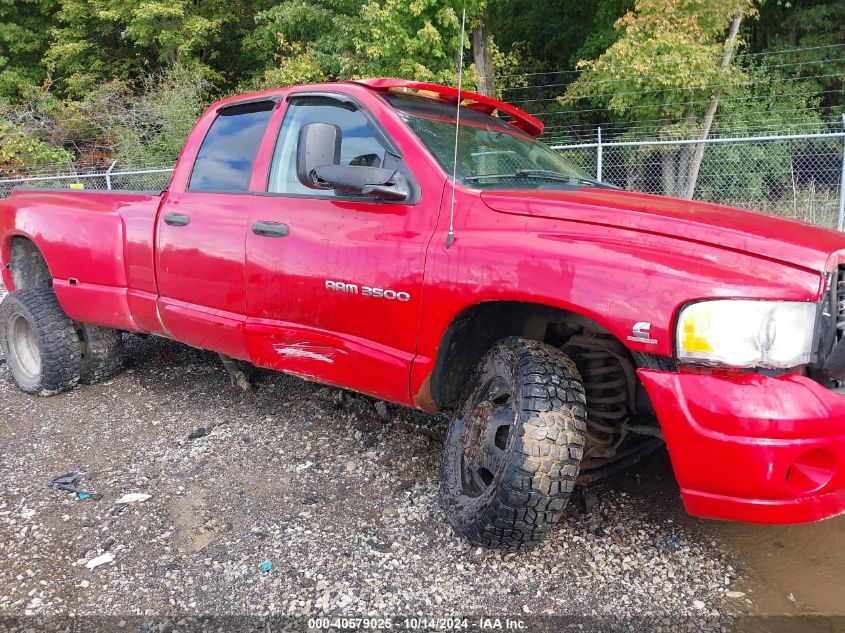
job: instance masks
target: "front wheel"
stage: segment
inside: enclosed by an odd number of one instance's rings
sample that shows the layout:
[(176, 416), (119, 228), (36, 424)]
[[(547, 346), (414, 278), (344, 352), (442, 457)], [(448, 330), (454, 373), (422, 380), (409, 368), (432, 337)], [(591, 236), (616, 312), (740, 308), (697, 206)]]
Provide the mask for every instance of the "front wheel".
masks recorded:
[(79, 382), (82, 362), (81, 346), (73, 323), (60, 306), (52, 288), (20, 290), (7, 295), (0, 306), (0, 346), (15, 382), (25, 392), (45, 396), (68, 390)]
[(579, 374), (573, 362), (560, 350), (536, 341), (512, 337), (498, 342), (478, 363), (464, 389), (460, 402), (453, 415), (447, 437), (441, 475), (441, 504), (455, 532), (475, 544), (515, 550), (527, 548), (541, 540), (550, 526), (558, 521), (574, 488), (583, 452), (586, 429), (585, 395)]

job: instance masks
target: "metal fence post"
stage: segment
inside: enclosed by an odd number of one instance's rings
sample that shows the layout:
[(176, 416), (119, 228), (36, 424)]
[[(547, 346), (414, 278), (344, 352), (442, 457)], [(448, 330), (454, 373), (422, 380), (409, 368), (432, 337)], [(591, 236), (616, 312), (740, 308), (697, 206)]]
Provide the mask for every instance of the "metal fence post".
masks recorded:
[(106, 171), (105, 175), (107, 190), (112, 190), (111, 181), (111, 173), (113, 169), (116, 164), (117, 160), (114, 160)]
[[(843, 224), (845, 224), (845, 136), (842, 140), (843, 147), (842, 162), (839, 186), (839, 198), (838, 221), (837, 227), (839, 231), (843, 231)], [(845, 114), (842, 115), (843, 127), (843, 131), (845, 131)]]
[(601, 181), (602, 179), (602, 165), (603, 151), (602, 144), (601, 127), (597, 127), (597, 159), (596, 176), (596, 180)]

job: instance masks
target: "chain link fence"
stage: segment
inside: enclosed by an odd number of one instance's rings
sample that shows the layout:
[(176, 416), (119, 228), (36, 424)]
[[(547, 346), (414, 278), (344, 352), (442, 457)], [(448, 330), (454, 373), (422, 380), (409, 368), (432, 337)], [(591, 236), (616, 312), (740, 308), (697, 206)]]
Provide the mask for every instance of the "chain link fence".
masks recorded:
[(703, 146), (703, 153), (694, 189), (693, 199), (759, 211), (841, 230), (843, 163), (845, 151), (845, 133), (820, 134), (671, 141), (644, 141), (597, 143), (552, 146), (569, 160), (597, 178), (631, 191), (678, 197), (682, 197), (689, 186), (696, 149)]
[(14, 187), (65, 188), (88, 190), (124, 190), (161, 191), (167, 188), (173, 169), (164, 167), (160, 168), (127, 170), (113, 170), (114, 164), (107, 170), (102, 170), (83, 173), (60, 173), (23, 178), (9, 179), (0, 179), (0, 199), (8, 197)]
[[(630, 191), (682, 197), (689, 184), (692, 161), (697, 147), (704, 146), (693, 199), (755, 210), (841, 230), (843, 209), (843, 155), (845, 151), (845, 133), (711, 139), (703, 141), (691, 140), (610, 142), (551, 146), (588, 173)], [(160, 191), (167, 187), (173, 168), (117, 170), (113, 166), (108, 170), (76, 174), (55, 174), (19, 179), (0, 179), (0, 198), (7, 197), (15, 186), (74, 188), (89, 190), (122, 189)]]

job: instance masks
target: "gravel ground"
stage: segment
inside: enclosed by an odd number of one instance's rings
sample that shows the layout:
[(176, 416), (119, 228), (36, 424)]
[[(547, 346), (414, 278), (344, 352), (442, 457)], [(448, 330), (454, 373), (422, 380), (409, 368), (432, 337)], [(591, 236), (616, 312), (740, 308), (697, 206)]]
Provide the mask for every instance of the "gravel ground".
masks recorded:
[[(438, 471), (444, 432), (437, 420), (333, 388), (310, 384), (282, 374), (258, 372), (255, 393), (245, 394), (233, 388), (215, 356), (160, 339), (126, 336), (129, 369), (112, 381), (50, 398), (32, 398), (15, 389), (5, 363), (0, 364), (0, 489), (0, 616), (61, 614), (143, 616), (178, 614), (314, 615), (515, 614), (714, 616), (727, 611), (736, 574), (727, 556), (705, 537), (695, 521), (685, 520), (675, 493), (656, 503), (644, 486), (636, 487), (633, 473), (571, 503), (566, 518), (542, 545), (529, 552), (508, 554), (471, 547), (453, 535), (437, 503)], [(103, 497), (82, 500), (47, 486), (53, 477), (74, 471), (86, 473), (80, 487)], [(125, 493), (145, 493), (151, 498), (120, 509), (114, 502)], [(90, 570), (85, 564), (106, 552), (114, 561)]]

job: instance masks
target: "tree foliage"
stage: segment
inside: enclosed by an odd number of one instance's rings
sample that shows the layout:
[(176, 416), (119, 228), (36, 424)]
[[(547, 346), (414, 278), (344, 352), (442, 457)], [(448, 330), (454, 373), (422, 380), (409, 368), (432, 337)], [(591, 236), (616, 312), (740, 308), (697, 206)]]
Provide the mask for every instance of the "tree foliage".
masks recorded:
[[(460, 46), (461, 17), (448, 0), (415, 0), (409, 4), (399, 0), (371, 0), (362, 7), (364, 30), (355, 40), (356, 50), (365, 61), (361, 66), (361, 73), (372, 76), (395, 75), (420, 80), (454, 82), (456, 73), (456, 53)], [(402, 4), (407, 4), (407, 10), (399, 10)]]
[[(153, 75), (146, 78), (138, 94), (138, 89), (131, 90), (126, 86), (118, 86), (113, 90), (104, 87), (85, 100), (81, 113), (89, 117), (96, 111), (102, 114), (96, 118), (99, 128), (95, 133), (112, 156), (123, 164), (134, 164), (153, 165), (175, 161), (187, 136), (207, 103), (209, 83), (188, 68), (178, 64), (165, 73)], [(131, 103), (132, 107), (126, 108), (125, 103)]]
[[(654, 121), (653, 132), (679, 134), (695, 129), (716, 86), (721, 94), (717, 124), (740, 128), (754, 118), (796, 126), (818, 121), (818, 107), (842, 107), (842, 65), (829, 50), (808, 51), (801, 59), (819, 59), (814, 67), (757, 62), (753, 55), (736, 59), (726, 70), (719, 67), (726, 28), (738, 6), (760, 19), (746, 19), (742, 26), (743, 52), (774, 52), (800, 47), (840, 44), (845, 40), (845, 4), (840, 0), (757, 0), (598, 0), (592, 4), (543, 0), (467, 0), (463, 4), (448, 0), (0, 0), (0, 103), (9, 105), (0, 117), (4, 152), (16, 142), (18, 160), (38, 163), (41, 145), (68, 152), (85, 161), (169, 159), (177, 150), (203, 102), (238, 91), (300, 83), (371, 76), (391, 76), (454, 83), (460, 46), (460, 8), (467, 7), (467, 37), (462, 51), (467, 89), (478, 85), (472, 36), (483, 26), (484, 62), (492, 62), (496, 93), (536, 111), (557, 110), (565, 123), (611, 124), (644, 132), (642, 121)], [(766, 60), (790, 62), (788, 54)]]
[(595, 58), (618, 38), (620, 32), (613, 26), (619, 17), (633, 8), (633, 0), (598, 0), (594, 2), (538, 2), (534, 0), (512, 0), (508, 2), (495, 3), (493, 7), (494, 29), (497, 44), (505, 50), (519, 45), (525, 52), (525, 72), (569, 69), (580, 60)]
[(47, 71), (41, 61), (50, 42), (50, 32), (56, 7), (57, 0), (26, 0), (12, 1), (0, 1), (0, 100), (19, 96), (22, 87), (43, 81)]
[(629, 11), (617, 21), (616, 27), (623, 34), (596, 59), (580, 62), (579, 67), (585, 70), (568, 88), (561, 102), (568, 103), (581, 99), (604, 106), (621, 117), (634, 115), (638, 118), (664, 119), (665, 125), (687, 121), (691, 112), (711, 95), (715, 87), (727, 89), (741, 84), (747, 77), (735, 65), (723, 70), (721, 63), (724, 35), (733, 16), (739, 10), (750, 14), (753, 10), (749, 0), (637, 0), (635, 11)]
[(363, 26), (359, 16), (360, 4), (357, 0), (283, 0), (270, 8), (255, 14), (256, 28), (247, 38), (245, 47), (248, 53), (256, 56), (265, 69), (255, 82), (261, 86), (280, 86), (317, 81), (351, 78), (355, 73), (357, 61), (350, 53), (354, 48), (354, 34)]
[(52, 40), (44, 59), (47, 69), (62, 80), (61, 89), (70, 96), (81, 97), (97, 82), (112, 79), (137, 79), (143, 75), (173, 68), (177, 63), (223, 86), (234, 86), (242, 72), (254, 71), (257, 65), (254, 57), (244, 53), (242, 44), (245, 34), (253, 28), (255, 14), (272, 5), (270, 0), (68, 0), (59, 0), (57, 24), (52, 31)]
[(28, 134), (23, 130), (7, 121), (0, 120), (0, 171), (5, 174), (12, 175), (31, 167), (41, 165), (69, 164), (73, 158), (73, 153), (58, 147), (44, 142)]
[(76, 157), (81, 163), (91, 165), (116, 159), (125, 164), (133, 165), (170, 163), (175, 160), (185, 139), (209, 100), (210, 83), (190, 69), (177, 64), (171, 70), (147, 76), (136, 84), (120, 80), (113, 80), (97, 85), (79, 100), (58, 99), (48, 86), (26, 90), (26, 100), (18, 103), (14, 109), (6, 107), (7, 133), (0, 137), (3, 143), (2, 149), (19, 158), (14, 161), (6, 160), (5, 165), (21, 164), (68, 163)]

